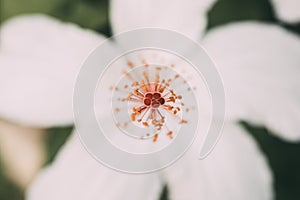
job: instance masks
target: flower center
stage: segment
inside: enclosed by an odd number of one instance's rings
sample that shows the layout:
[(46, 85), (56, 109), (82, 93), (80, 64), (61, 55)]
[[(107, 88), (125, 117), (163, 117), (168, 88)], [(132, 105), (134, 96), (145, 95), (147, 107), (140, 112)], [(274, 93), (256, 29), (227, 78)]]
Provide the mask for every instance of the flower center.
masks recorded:
[[(181, 124), (187, 123), (187, 121), (182, 119), (182, 107), (184, 104), (182, 101), (182, 96), (177, 94), (173, 88), (176, 85), (183, 86), (185, 82), (182, 77), (168, 67), (148, 66), (141, 66), (143, 67), (138, 67), (128, 72), (124, 72), (124, 75), (117, 87), (114, 88), (115, 92), (114, 96), (118, 96), (117, 100), (118, 102), (112, 103), (120, 106), (115, 108), (117, 125), (120, 129), (131, 135), (136, 130), (135, 126), (141, 129), (139, 132), (147, 132), (139, 138), (141, 139), (152, 138), (154, 142), (158, 140), (158, 134), (163, 130), (169, 138), (173, 138), (174, 132), (179, 130)], [(126, 115), (129, 116), (130, 121), (126, 121)], [(126, 106), (127, 108), (127, 114), (125, 113), (126, 109), (122, 109)]]

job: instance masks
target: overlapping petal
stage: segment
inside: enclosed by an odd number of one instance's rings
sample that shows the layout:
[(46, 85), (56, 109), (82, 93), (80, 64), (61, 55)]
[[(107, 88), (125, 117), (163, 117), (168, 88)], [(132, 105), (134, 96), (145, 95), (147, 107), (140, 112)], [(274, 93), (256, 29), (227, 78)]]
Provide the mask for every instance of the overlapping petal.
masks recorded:
[[(225, 126), (223, 138), (222, 139), (211, 156), (202, 161), (197, 159), (198, 153), (198, 145), (194, 145), (187, 153), (184, 157), (172, 166), (164, 170), (162, 178), (167, 182), (171, 199), (229, 199), (272, 199), (272, 177), (268, 166), (265, 159), (262, 155), (252, 138), (240, 128), (235, 125), (230, 124)], [(29, 200), (42, 199), (100, 199), (158, 199), (162, 188), (161, 181), (157, 174), (139, 175), (129, 175), (116, 172), (102, 166), (89, 155), (81, 145), (77, 137), (73, 136), (58, 156), (54, 164), (45, 169), (36, 180), (30, 189), (27, 196)]]

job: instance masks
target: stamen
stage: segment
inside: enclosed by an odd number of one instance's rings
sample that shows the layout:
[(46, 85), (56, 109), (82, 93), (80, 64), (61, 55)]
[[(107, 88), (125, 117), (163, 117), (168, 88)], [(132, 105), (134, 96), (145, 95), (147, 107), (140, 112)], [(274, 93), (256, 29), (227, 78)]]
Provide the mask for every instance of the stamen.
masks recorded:
[[(169, 67), (163, 67), (155, 65), (153, 66), (147, 63), (146, 60), (141, 60), (142, 67), (135, 67), (137, 65), (130, 61), (127, 62), (127, 66), (132, 70), (124, 70), (123, 73), (126, 79), (126, 83), (124, 82), (118, 86), (125, 89), (123, 92), (127, 92), (127, 96), (118, 96), (117, 100), (122, 103), (119, 108), (115, 108), (116, 115), (122, 112), (124, 118), (126, 109), (119, 109), (121, 108), (128, 107), (129, 116), (127, 120), (134, 125), (139, 127), (145, 129), (145, 134), (138, 137), (139, 138), (144, 139), (152, 137), (153, 143), (157, 141), (160, 133), (164, 133), (170, 139), (174, 138), (174, 132), (178, 131), (178, 125), (189, 123), (180, 117), (182, 116), (181, 110), (188, 112), (189, 108), (181, 109), (184, 104), (182, 101), (184, 100), (183, 96), (176, 93), (176, 88), (170, 88), (177, 78), (183, 81), (183, 80), (179, 74), (172, 70), (172, 73), (168, 74), (165, 70), (171, 70)], [(124, 127), (131, 130), (127, 121)], [(119, 90), (116, 86), (112, 89), (116, 92)], [(176, 122), (176, 129), (173, 129)], [(121, 128), (123, 127), (117, 126)]]

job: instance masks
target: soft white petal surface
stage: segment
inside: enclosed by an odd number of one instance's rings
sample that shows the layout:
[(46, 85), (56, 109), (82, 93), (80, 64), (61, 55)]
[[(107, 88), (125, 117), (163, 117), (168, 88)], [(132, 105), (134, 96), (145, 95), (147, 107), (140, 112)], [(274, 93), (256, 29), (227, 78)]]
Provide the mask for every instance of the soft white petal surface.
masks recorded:
[(243, 119), (255, 124), (264, 125), (282, 137), (289, 140), (295, 140), (300, 139), (300, 127), (299, 123), (300, 117), (300, 83), (299, 79), (300, 75), (300, 38), (297, 36), (275, 25), (262, 24), (251, 22), (246, 23), (239, 23), (225, 26), (209, 32), (204, 41), (204, 45), (207, 49), (209, 54), (217, 65), (223, 79), (227, 97), (227, 113), (229, 118), (234, 119)]
[(8, 21), (3, 25), (1, 30), (0, 63), (0, 117), (28, 125), (41, 126), (49, 126), (66, 124), (73, 122), (72, 105), (72, 98), (73, 86), (79, 69), (81, 64), (92, 49), (105, 38), (93, 32), (82, 29), (73, 24), (65, 24), (53, 18), (42, 15), (29, 15), (14, 18)]
[(272, 199), (273, 194), (272, 187), (272, 175), (265, 159), (252, 138), (239, 127), (233, 124), (229, 124), (224, 126), (223, 136), (211, 154), (205, 160), (198, 160), (199, 152), (199, 144), (195, 143), (189, 151), (179, 161), (169, 168), (165, 170), (166, 177), (170, 195), (170, 199), (175, 200), (205, 199), (212, 200), (242, 200), (265, 200)]
[(206, 16), (207, 9), (208, 10), (216, 0), (189, 0), (185, 1), (179, 0), (132, 0), (128, 1), (120, 0), (113, 0), (111, 3), (111, 20), (114, 33), (118, 33), (138, 28), (147, 27), (156, 27), (174, 30), (184, 34), (195, 40), (201, 37), (205, 29), (207, 21)]
[(29, 200), (81, 200), (85, 199), (92, 200), (106, 199), (113, 200), (125, 199), (136, 200), (158, 200), (162, 187), (161, 182), (157, 174), (139, 175), (132, 175), (120, 173), (103, 166), (95, 160), (92, 157), (84, 148), (77, 137), (74, 133), (57, 157), (54, 163), (43, 171), (41, 173), (28, 191), (27, 198)]
[(272, 0), (272, 2), (274, 6), (275, 11), (277, 15), (281, 20), (292, 23), (299, 23), (300, 21), (300, 1), (298, 0)]

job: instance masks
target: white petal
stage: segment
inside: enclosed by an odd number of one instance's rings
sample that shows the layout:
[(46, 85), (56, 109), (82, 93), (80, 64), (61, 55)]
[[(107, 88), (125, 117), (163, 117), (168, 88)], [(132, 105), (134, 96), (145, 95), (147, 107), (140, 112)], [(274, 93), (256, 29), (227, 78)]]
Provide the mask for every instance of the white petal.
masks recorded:
[(265, 200), (272, 199), (272, 175), (264, 157), (260, 151), (252, 138), (239, 127), (233, 124), (229, 124), (224, 127), (223, 135), (212, 154), (203, 160), (198, 160), (199, 147), (195, 143), (185, 156), (171, 167), (165, 171), (171, 199), (174, 200), (188, 199), (231, 200), (254, 200)]
[(91, 157), (81, 144), (76, 134), (74, 135), (57, 157), (55, 162), (49, 167), (44, 170), (37, 178), (28, 192), (27, 197), (28, 200), (72, 200), (78, 200), (87, 199), (91, 200), (102, 199), (117, 200), (121, 199), (140, 200), (158, 200), (162, 186), (157, 174), (139, 175), (135, 175), (123, 174), (107, 168), (103, 166)]
[(178, 0), (148, 0), (144, 1), (136, 0), (127, 1), (121, 0), (113, 0), (111, 3), (111, 18), (113, 30), (116, 33), (126, 31), (137, 28), (146, 27), (156, 27), (174, 30), (184, 34), (195, 40), (201, 37), (205, 29), (207, 20), (206, 19), (206, 12), (216, 0), (190, 0), (186, 1)]
[(227, 113), (229, 118), (247, 120), (255, 124), (264, 125), (282, 137), (289, 140), (295, 140), (300, 139), (300, 127), (299, 123), (300, 117), (300, 83), (299, 79), (300, 75), (300, 38), (297, 36), (275, 25), (271, 25), (249, 22), (229, 25), (210, 31), (204, 41), (204, 45), (213, 59), (215, 61), (223, 79), (227, 97)]
[(300, 22), (300, 1), (298, 0), (272, 0), (273, 6), (274, 4), (275, 11), (277, 15), (281, 20), (292, 23), (296, 23)]
[(84, 59), (88, 54), (104, 37), (90, 31), (84, 30), (72, 24), (65, 24), (53, 18), (41, 15), (29, 15), (11, 19), (2, 26), (1, 33), (0, 62), (0, 116), (10, 120), (28, 125), (41, 126), (50, 126), (71, 123), (73, 119), (72, 108), (72, 99), (73, 85), (80, 66)]

